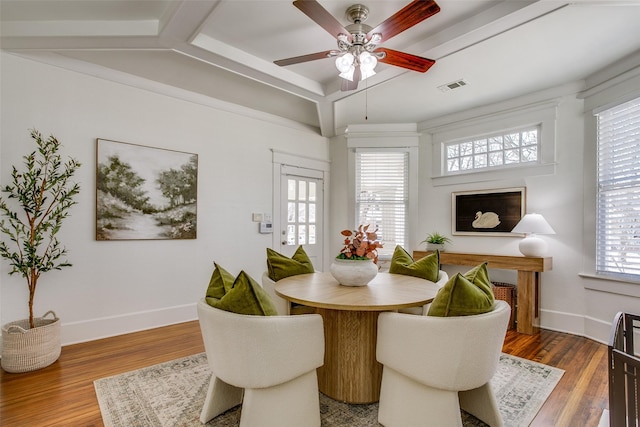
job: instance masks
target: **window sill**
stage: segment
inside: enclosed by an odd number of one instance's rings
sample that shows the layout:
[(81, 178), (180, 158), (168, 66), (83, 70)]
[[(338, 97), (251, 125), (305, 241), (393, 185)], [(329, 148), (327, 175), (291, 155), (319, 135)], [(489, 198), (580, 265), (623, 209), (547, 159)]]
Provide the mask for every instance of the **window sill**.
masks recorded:
[(486, 181), (500, 179), (511, 179), (520, 178), (523, 176), (550, 175), (555, 174), (555, 163), (531, 166), (523, 166), (510, 168), (481, 171), (476, 171), (467, 173), (463, 173), (455, 175), (437, 176), (432, 177), (432, 184), (436, 186), (453, 185), (473, 182)]
[(592, 273), (581, 273), (578, 275), (584, 279), (584, 288), (586, 289), (634, 297), (640, 298), (640, 282), (636, 282), (619, 278), (594, 274)]

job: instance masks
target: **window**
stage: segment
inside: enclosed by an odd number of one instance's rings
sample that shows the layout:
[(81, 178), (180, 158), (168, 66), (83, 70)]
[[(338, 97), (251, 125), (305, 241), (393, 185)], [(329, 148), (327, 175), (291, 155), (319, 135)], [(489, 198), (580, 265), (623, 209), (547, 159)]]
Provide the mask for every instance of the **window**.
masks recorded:
[(597, 114), (598, 141), (598, 179), (597, 202), (596, 248), (596, 272), (616, 275), (640, 277), (640, 98), (622, 104), (602, 111)]
[(483, 169), (507, 167), (524, 163), (536, 163), (538, 159), (539, 145), (539, 126), (500, 133), (470, 139), (462, 141), (445, 143), (446, 163), (446, 173), (458, 173)]
[(474, 183), (481, 181), (510, 180), (533, 176), (555, 174), (555, 148), (557, 109), (560, 100), (557, 98), (535, 103), (522, 105), (514, 103), (512, 108), (504, 109), (504, 106), (498, 104), (451, 115), (423, 123), (422, 133), (432, 145), (431, 168), (431, 180), (433, 186), (456, 185)]
[(378, 150), (355, 150), (355, 195), (357, 224), (370, 224), (372, 228), (378, 227), (379, 238), (383, 244), (384, 248), (378, 251), (380, 255), (392, 254), (396, 245), (405, 245), (409, 198), (409, 150), (388, 149), (380, 149)]

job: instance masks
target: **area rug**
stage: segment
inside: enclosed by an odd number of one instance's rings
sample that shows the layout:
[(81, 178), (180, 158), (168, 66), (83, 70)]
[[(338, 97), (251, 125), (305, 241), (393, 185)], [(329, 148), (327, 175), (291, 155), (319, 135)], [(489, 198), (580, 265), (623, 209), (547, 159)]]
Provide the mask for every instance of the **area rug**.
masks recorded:
[[(105, 427), (201, 427), (199, 417), (210, 379), (210, 373), (205, 354), (201, 353), (134, 371), (97, 380), (94, 384)], [(509, 427), (524, 427), (529, 425), (562, 376), (564, 371), (560, 369), (508, 355), (502, 353), (497, 372), (491, 381), (505, 425)], [(377, 404), (355, 405), (340, 403), (320, 393), (320, 406), (322, 427), (377, 427)], [(239, 425), (240, 410), (240, 405), (211, 420), (206, 426), (219, 427), (235, 427)], [(462, 415), (464, 427), (478, 427), (487, 425), (463, 411)]]

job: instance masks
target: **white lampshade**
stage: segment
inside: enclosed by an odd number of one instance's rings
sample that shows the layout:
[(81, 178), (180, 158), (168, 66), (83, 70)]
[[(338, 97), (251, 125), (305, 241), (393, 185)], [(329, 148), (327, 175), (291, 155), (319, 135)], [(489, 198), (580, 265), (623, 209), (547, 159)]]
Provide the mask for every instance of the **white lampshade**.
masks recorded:
[(347, 80), (352, 81), (354, 80), (355, 67), (351, 67), (348, 71), (340, 73), (339, 76), (340, 77)]
[[(335, 65), (340, 73), (339, 76), (352, 82), (356, 78), (360, 80), (363, 80), (376, 74), (374, 70), (377, 65), (378, 58), (367, 51), (363, 51), (358, 55), (357, 64), (356, 63), (356, 59), (353, 53), (349, 52), (344, 53), (336, 58)], [(355, 74), (355, 69), (357, 65), (359, 68), (359, 72), (357, 78)]]
[(523, 255), (528, 256), (542, 257), (546, 255), (547, 251), (547, 243), (542, 239), (536, 236), (536, 234), (555, 234), (555, 232), (542, 215), (534, 213), (526, 214), (511, 231), (513, 233), (520, 233), (525, 234), (525, 238), (519, 243), (519, 250)]
[(343, 74), (351, 72), (353, 76), (354, 60), (354, 55), (348, 52), (336, 58), (336, 68)]
[(376, 57), (368, 52), (364, 51), (359, 55), (359, 59), (361, 71), (361, 80), (363, 80), (376, 74), (374, 70), (376, 66), (378, 61)]

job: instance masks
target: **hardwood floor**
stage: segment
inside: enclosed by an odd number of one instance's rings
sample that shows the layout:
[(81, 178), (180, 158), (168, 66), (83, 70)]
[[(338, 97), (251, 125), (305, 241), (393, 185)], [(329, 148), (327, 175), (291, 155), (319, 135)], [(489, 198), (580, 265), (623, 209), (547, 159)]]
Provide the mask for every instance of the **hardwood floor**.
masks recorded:
[[(204, 351), (198, 323), (188, 322), (157, 329), (63, 347), (60, 359), (52, 365), (39, 371), (22, 374), (9, 374), (0, 371), (0, 423), (3, 427), (70, 426), (75, 427), (103, 425), (93, 386), (94, 380)], [(530, 426), (586, 427), (597, 426), (603, 410), (608, 407), (607, 351), (605, 345), (581, 337), (543, 330), (539, 335), (531, 336), (509, 331), (505, 340), (503, 352), (564, 369), (566, 371), (558, 385)]]

